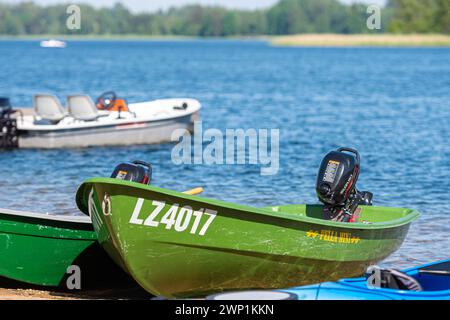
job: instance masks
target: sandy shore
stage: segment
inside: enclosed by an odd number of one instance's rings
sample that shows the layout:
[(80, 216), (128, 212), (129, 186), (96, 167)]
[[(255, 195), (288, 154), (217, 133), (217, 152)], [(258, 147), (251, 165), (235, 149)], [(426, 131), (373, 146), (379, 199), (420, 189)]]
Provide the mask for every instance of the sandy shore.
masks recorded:
[(3, 300), (118, 300), (116, 299), (125, 300), (147, 300), (153, 297), (139, 288), (120, 290), (103, 290), (69, 293), (71, 292), (51, 291), (36, 289), (20, 289), (0, 288), (0, 301)]
[(44, 291), (28, 289), (0, 289), (0, 300), (65, 300), (82, 299), (81, 297), (77, 297), (73, 295), (67, 295), (59, 293), (48, 291)]
[(8, 279), (0, 278), (0, 300), (84, 300), (88, 299), (103, 300), (120, 299), (124, 300), (133, 299), (143, 299), (147, 300), (154, 297), (132, 282), (121, 282), (120, 285), (112, 285), (112, 288), (105, 285), (79, 291), (72, 291), (65, 289), (51, 288), (35, 286), (13, 281)]
[(389, 34), (358, 34), (352, 35), (330, 34), (302, 34), (298, 35), (282, 36), (271, 38), (271, 44), (275, 46), (288, 46), (321, 47), (339, 47), (362, 46), (370, 46), (403, 47), (431, 47), (435, 46), (442, 47), (450, 46), (450, 36), (437, 34), (411, 34), (407, 35)]

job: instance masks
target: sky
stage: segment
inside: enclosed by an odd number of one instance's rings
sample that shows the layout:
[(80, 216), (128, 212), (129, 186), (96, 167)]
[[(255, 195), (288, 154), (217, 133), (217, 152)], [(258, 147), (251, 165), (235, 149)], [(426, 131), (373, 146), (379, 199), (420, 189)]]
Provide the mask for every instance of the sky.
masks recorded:
[[(97, 7), (111, 6), (120, 1), (123, 4), (133, 12), (143, 12), (141, 11), (149, 12), (156, 11), (160, 9), (165, 9), (176, 6), (182, 6), (188, 4), (218, 5), (230, 8), (250, 9), (263, 8), (269, 7), (279, 0), (146, 0), (86, 0), (33, 0), (33, 2), (40, 4), (75, 3), (88, 3)], [(361, 0), (357, 1), (353, 0), (338, 0), (344, 3), (361, 2), (371, 4), (383, 5), (387, 0)], [(23, 2), (25, 0), (0, 0), (0, 2), (15, 3)]]

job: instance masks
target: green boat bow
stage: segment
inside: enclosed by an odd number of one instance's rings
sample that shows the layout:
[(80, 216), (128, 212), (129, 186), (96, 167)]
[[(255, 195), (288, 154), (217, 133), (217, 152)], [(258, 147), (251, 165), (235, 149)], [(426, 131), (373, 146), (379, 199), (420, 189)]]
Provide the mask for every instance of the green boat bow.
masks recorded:
[(418, 218), (419, 212), (404, 208), (362, 207), (360, 223), (340, 223), (321, 219), (322, 207), (318, 205), (294, 205), (269, 207), (259, 209), (180, 193), (160, 188), (110, 178), (94, 178), (81, 185), (77, 193), (77, 203), (80, 210), (90, 215), (100, 243), (114, 260), (144, 288), (153, 294), (169, 297), (199, 296), (206, 293), (237, 289), (268, 288), (282, 288), (361, 275), (366, 267), (383, 259), (399, 248), (406, 236), (411, 222)]

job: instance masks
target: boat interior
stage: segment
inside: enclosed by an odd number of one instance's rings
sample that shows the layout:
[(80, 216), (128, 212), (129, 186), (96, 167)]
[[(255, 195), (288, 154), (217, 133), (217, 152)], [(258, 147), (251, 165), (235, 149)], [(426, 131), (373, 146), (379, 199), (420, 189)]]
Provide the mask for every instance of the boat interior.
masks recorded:
[[(412, 214), (413, 210), (408, 209), (390, 208), (384, 207), (362, 206), (358, 206), (361, 210), (359, 216), (359, 222), (364, 223), (379, 223), (392, 221), (404, 218), (411, 214)], [(318, 219), (324, 219), (324, 214), (323, 205), (287, 205), (283, 206), (269, 207), (273, 211), (308, 217)]]
[(15, 118), (18, 120), (19, 129), (28, 130), (53, 127), (57, 128), (83, 124), (91, 125), (121, 122), (140, 121), (150, 119), (168, 118), (183, 115), (183, 113), (192, 113), (200, 109), (200, 105), (198, 101), (193, 99), (162, 99), (145, 102), (129, 104), (126, 99), (120, 98), (113, 92), (105, 92), (94, 102), (90, 96), (81, 94), (67, 96), (65, 108), (56, 96), (48, 94), (38, 94), (33, 96), (33, 108), (21, 108), (16, 110)]
[[(403, 272), (391, 269), (381, 269), (381, 290), (400, 290), (412, 293), (418, 292), (422, 293), (425, 292), (450, 291), (450, 259), (442, 261), (417, 268), (413, 268), (406, 270)], [(366, 288), (367, 284), (367, 280), (355, 279), (345, 279), (340, 282), (353, 286)]]
[(419, 269), (411, 275), (416, 278), (424, 289), (424, 290), (429, 291), (446, 290), (450, 290), (450, 260), (439, 263), (431, 265)]
[(57, 96), (40, 94), (33, 97), (33, 107), (35, 115), (34, 124), (57, 124), (67, 117), (71, 117), (75, 120), (88, 121), (93, 121), (98, 119), (99, 117), (109, 115), (106, 113), (102, 113), (96, 106), (90, 97), (86, 95), (73, 95), (67, 97), (67, 109), (63, 108)]

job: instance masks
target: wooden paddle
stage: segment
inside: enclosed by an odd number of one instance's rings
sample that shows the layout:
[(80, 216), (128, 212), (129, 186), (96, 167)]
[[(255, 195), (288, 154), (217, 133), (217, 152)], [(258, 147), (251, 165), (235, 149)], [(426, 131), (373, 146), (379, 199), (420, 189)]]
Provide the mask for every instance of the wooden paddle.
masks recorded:
[(196, 195), (200, 194), (205, 190), (201, 187), (199, 187), (186, 191), (182, 192), (185, 194), (192, 195)]

